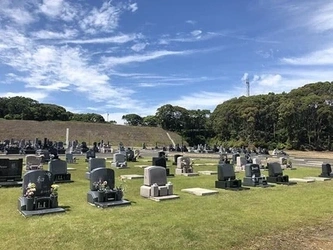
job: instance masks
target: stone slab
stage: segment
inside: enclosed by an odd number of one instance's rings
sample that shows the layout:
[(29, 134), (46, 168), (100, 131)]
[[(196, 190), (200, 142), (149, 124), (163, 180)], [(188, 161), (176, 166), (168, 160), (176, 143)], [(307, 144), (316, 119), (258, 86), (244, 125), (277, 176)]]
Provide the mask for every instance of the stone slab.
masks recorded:
[(315, 179), (315, 181), (330, 181), (331, 179), (332, 178), (320, 177), (305, 177), (305, 179)]
[(197, 173), (182, 173), (183, 176), (191, 177), (194, 176), (199, 176), (199, 174)]
[(192, 165), (196, 166), (213, 166), (218, 164), (215, 163), (196, 163)]
[(183, 189), (180, 191), (185, 192), (199, 196), (204, 196), (209, 195), (216, 194), (219, 192), (215, 190), (211, 190), (202, 188), (189, 188), (187, 189)]
[(65, 212), (65, 209), (60, 207), (56, 208), (46, 209), (39, 210), (27, 211), (26, 210), (18, 211), (25, 217), (29, 217), (39, 215), (51, 214), (56, 213), (60, 213)]
[(181, 198), (177, 195), (169, 195), (165, 196), (153, 197), (148, 198), (154, 201), (158, 201), (156, 202), (162, 201), (174, 199)]
[(297, 182), (306, 183), (310, 183), (315, 182), (315, 179), (311, 178), (313, 179), (308, 178), (310, 179), (298, 178), (289, 178), (289, 181), (292, 182)]
[(145, 168), (149, 166), (147, 165), (135, 165), (135, 167), (141, 168)]
[(0, 187), (22, 187), (22, 183), (24, 182), (20, 181), (15, 181), (13, 182), (0, 182)]
[(102, 208), (114, 207), (119, 206), (131, 205), (131, 202), (127, 200), (123, 199), (125, 200), (117, 201), (100, 202), (89, 203), (90, 204), (97, 207)]
[(77, 169), (75, 168), (74, 168), (68, 167), (67, 170), (69, 171), (73, 171)]
[(217, 171), (198, 171), (199, 174), (206, 175), (216, 175), (217, 173)]
[(143, 179), (144, 177), (144, 175), (133, 174), (131, 175), (121, 175), (121, 178), (128, 179)]

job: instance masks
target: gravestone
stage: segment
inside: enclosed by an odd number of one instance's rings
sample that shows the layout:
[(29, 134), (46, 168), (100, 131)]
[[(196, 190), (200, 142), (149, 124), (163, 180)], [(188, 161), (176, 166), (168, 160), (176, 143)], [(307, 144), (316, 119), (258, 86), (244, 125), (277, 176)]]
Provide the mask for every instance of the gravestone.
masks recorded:
[(65, 154), (66, 162), (70, 164), (76, 163), (76, 159), (74, 157), (73, 153), (67, 153)]
[(73, 182), (71, 179), (71, 174), (67, 172), (67, 162), (63, 160), (59, 159), (55, 159), (48, 162), (48, 171), (49, 171), (53, 174), (54, 182), (55, 183), (66, 183)]
[(262, 176), (261, 177), (260, 166), (257, 164), (246, 164), (245, 167), (245, 176), (243, 179), (243, 185), (245, 186), (260, 187), (267, 188), (265, 187), (270, 187), (273, 185), (268, 184), (266, 178)]
[(322, 173), (318, 176), (320, 177), (333, 178), (332, 169), (330, 164), (328, 163), (323, 163), (322, 166)]
[(245, 168), (245, 164), (246, 166), (247, 162), (246, 158), (242, 156), (238, 156), (236, 159), (236, 170), (239, 171), (243, 171)]
[(121, 153), (115, 153), (113, 156), (113, 160), (111, 164), (111, 167), (122, 168), (120, 169), (127, 168), (127, 166), (126, 155)]
[(0, 158), (0, 187), (7, 187), (22, 186), (22, 176), (23, 160), (22, 158), (18, 159)]
[(218, 179), (215, 183), (215, 187), (218, 188), (226, 189), (231, 190), (244, 190), (249, 188), (246, 188), (242, 187), (242, 181), (238, 179), (236, 179), (236, 175), (234, 170), (234, 166), (230, 164), (224, 163), (217, 165)]
[(199, 175), (198, 173), (194, 173), (193, 165), (189, 157), (184, 157), (182, 156), (177, 158), (177, 166), (175, 170), (175, 175), (193, 176), (197, 176)]
[(178, 157), (184, 156), (180, 154), (175, 154), (174, 157), (174, 163), (173, 161), (172, 165), (177, 165), (177, 161)]
[(267, 178), (267, 182), (285, 185), (291, 185), (298, 184), (295, 182), (290, 182), (289, 180), (289, 176), (287, 175), (283, 175), (283, 171), (280, 163), (278, 162), (270, 162), (272, 163), (268, 163), (268, 169), (269, 175)]
[(115, 187), (115, 175), (113, 169), (108, 169), (103, 167), (101, 168), (96, 168), (91, 171), (90, 178), (90, 190), (87, 194), (87, 202), (95, 206), (103, 208), (119, 206), (130, 205), (131, 202), (122, 198), (124, 194), (122, 189)]
[(32, 170), (41, 169), (43, 168), (42, 157), (43, 156), (30, 155), (26, 155), (25, 158), (25, 166), (26, 170)]
[(90, 158), (96, 158), (96, 152), (94, 150), (90, 149), (86, 151), (86, 157), (85, 161), (88, 162)]
[(90, 180), (91, 171), (97, 168), (106, 168), (106, 162), (105, 158), (90, 158), (89, 161), (88, 166), (88, 170), (85, 175), (86, 179)]
[(166, 170), (167, 176), (175, 176), (172, 174), (170, 174), (170, 170), (171, 169), (167, 168), (166, 159), (165, 157), (153, 157), (152, 160), (152, 165), (155, 166), (160, 166), (165, 168)]
[(150, 166), (144, 169), (144, 185), (140, 187), (140, 195), (143, 197), (151, 199), (155, 201), (161, 201), (163, 200), (179, 198), (179, 196), (173, 194), (173, 184), (167, 181), (166, 169), (164, 167), (156, 166)]
[[(21, 197), (19, 197), (18, 202), (18, 208), (19, 212), (25, 216), (41, 215), (45, 214), (65, 212), (65, 209), (58, 206), (58, 195), (52, 192), (51, 188), (53, 184), (53, 176), (50, 171), (42, 170), (31, 170), (24, 174), (23, 178), (22, 189), (23, 192)], [(35, 185), (34, 189), (29, 188), (30, 185)]]

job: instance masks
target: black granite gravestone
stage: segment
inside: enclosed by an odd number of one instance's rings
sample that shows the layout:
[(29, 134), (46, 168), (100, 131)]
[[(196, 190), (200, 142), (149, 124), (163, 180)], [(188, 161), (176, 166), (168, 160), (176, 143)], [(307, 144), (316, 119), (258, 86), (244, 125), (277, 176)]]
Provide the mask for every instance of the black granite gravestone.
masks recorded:
[(162, 156), (163, 157), (153, 157), (152, 160), (152, 166), (160, 166), (165, 168), (166, 170), (167, 176), (174, 176), (174, 174), (170, 174), (170, 170), (168, 167), (167, 169), (166, 158)]
[(279, 184), (286, 185), (294, 185), (298, 183), (294, 182), (289, 182), (289, 176), (287, 175), (283, 175), (283, 171), (280, 163), (276, 162), (271, 162), (273, 163), (268, 163), (268, 169), (269, 175), (267, 178), (267, 182)]
[(226, 189), (231, 190), (241, 190), (250, 189), (242, 187), (242, 181), (238, 179), (236, 179), (236, 177), (233, 165), (225, 163), (224, 163), (217, 165), (218, 175), (218, 179), (215, 183), (215, 187), (218, 188)]
[(54, 183), (66, 183), (73, 182), (71, 179), (71, 174), (67, 172), (67, 162), (60, 159), (55, 159), (48, 162), (48, 169), (51, 173), (52, 172), (54, 179)]
[(88, 179), (89, 181), (90, 177), (91, 171), (97, 168), (106, 168), (106, 162), (105, 158), (90, 158), (89, 161), (88, 166), (88, 170), (85, 174), (86, 179)]
[(87, 194), (87, 202), (98, 207), (104, 208), (125, 205), (130, 205), (131, 203), (130, 201), (123, 199), (123, 190), (119, 188), (115, 188), (115, 175), (113, 169), (101, 168), (96, 168), (91, 171), (90, 176), (90, 190)]
[(18, 159), (1, 158), (0, 161), (0, 187), (7, 187), (22, 186), (22, 176), (23, 160), (22, 158)]
[(328, 163), (323, 163), (322, 166), (322, 173), (318, 176), (320, 177), (333, 178), (331, 165)]
[[(22, 192), (23, 190), (22, 196), (18, 200), (18, 209), (20, 213), (27, 217), (28, 216), (39, 215), (53, 213), (65, 212), (65, 209), (58, 207), (58, 196), (53, 196), (51, 190), (52, 186), (54, 177), (50, 171), (42, 170), (31, 170), (26, 173), (23, 177)], [(29, 195), (29, 192), (31, 185), (35, 185), (33, 191)]]
[(268, 185), (266, 178), (261, 176), (260, 167), (258, 164), (246, 164), (245, 167), (245, 176), (243, 179), (243, 184), (244, 186), (261, 187), (265, 187), (263, 188), (274, 186), (269, 184)]

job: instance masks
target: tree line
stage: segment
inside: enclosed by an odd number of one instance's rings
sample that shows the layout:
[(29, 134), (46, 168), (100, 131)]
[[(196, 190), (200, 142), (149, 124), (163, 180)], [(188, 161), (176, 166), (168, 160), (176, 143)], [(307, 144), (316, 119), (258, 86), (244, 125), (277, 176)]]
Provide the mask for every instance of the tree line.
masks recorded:
[[(161, 127), (166, 130), (178, 132), (190, 146), (207, 143), (229, 147), (245, 147), (252, 146), (269, 148), (311, 150), (332, 150), (331, 135), (333, 131), (333, 82), (319, 82), (305, 85), (288, 93), (259, 95), (246, 97), (233, 98), (218, 105), (213, 112), (206, 110), (188, 110), (182, 107), (166, 104), (157, 109), (156, 114), (142, 117), (134, 113), (123, 115), (122, 119), (130, 126), (142, 126)], [(92, 122), (105, 123), (103, 116), (94, 113), (80, 114), (71, 113), (59, 105), (40, 103), (32, 99), (23, 97), (13, 97), (11, 98), (0, 98), (0, 118), (9, 119), (35, 120), (40, 121), (51, 120)], [(116, 123), (114, 120), (109, 123)]]

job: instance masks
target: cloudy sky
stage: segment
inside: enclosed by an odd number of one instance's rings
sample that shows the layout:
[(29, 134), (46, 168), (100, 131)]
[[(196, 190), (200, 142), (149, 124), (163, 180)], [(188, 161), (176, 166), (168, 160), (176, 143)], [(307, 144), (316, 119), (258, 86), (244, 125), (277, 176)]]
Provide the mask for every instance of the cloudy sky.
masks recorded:
[(60, 105), (73, 112), (82, 113), (92, 112), (101, 114), (106, 118), (109, 112), (109, 120), (116, 120), (120, 125), (124, 122), (120, 118), (125, 114), (134, 113), (142, 116), (155, 115), (156, 109), (166, 104), (177, 105), (189, 109), (209, 109), (213, 111), (218, 104), (233, 97), (238, 97), (246, 94), (244, 79), (248, 78), (251, 84), (251, 94), (288, 91), (311, 82), (333, 80), (333, 2), (325, 0), (308, 1), (300, 0), (236, 0), (232, 1), (210, 0), (137, 0), (108, 1), (98, 0), (0, 0), (0, 96), (23, 96), (32, 98), (41, 102)]

